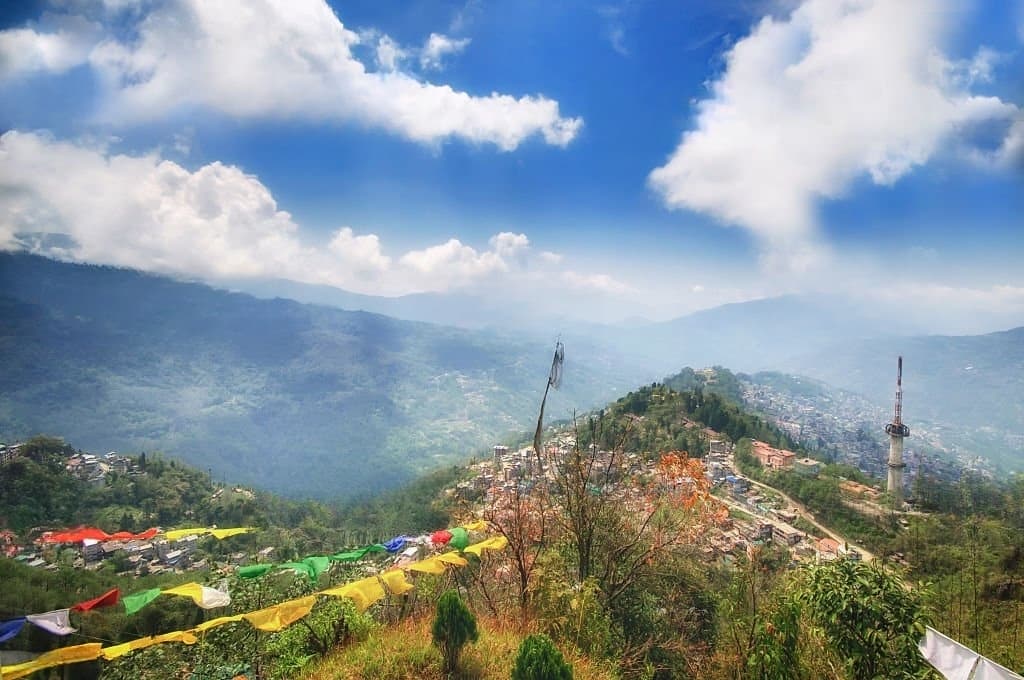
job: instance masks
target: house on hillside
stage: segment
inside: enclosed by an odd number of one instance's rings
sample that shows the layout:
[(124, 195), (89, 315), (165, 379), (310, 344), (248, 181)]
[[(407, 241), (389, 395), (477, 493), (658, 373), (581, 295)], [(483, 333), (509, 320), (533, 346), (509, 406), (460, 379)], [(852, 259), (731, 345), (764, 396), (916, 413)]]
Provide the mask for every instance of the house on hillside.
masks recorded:
[(775, 470), (792, 468), (796, 458), (796, 454), (791, 451), (776, 448), (755, 439), (752, 443), (752, 453), (757, 459), (763, 467)]

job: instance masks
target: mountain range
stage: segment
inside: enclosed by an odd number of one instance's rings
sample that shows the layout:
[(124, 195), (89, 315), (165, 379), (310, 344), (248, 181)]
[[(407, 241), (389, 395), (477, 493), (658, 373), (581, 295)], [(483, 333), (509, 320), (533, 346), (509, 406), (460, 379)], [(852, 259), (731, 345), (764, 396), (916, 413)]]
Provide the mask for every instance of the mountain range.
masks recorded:
[[(548, 399), (548, 418), (562, 418), (603, 404), (640, 385), (690, 366), (722, 365), (744, 371), (775, 369), (808, 376), (863, 394), (881, 405), (891, 404), (896, 354), (905, 355), (908, 413), (953, 427), (990, 428), (1001, 436), (977, 441), (978, 452), (1012, 466), (1021, 454), (1013, 436), (1024, 435), (1024, 329), (978, 336), (950, 337), (895, 334), (883, 315), (862, 314), (834, 299), (790, 296), (722, 306), (667, 322), (618, 324), (529, 322), (530, 313), (508, 314), (502, 327), (467, 298), (430, 296), (395, 302), (369, 296), (351, 297), (351, 306), (382, 308), (390, 303), (392, 314), (425, 317), (447, 306), (449, 322), (461, 304), (466, 311), (457, 327), (339, 308), (347, 294), (321, 290), (323, 304), (305, 304), (264, 291), (265, 298), (128, 270), (63, 263), (33, 255), (0, 253), (0, 440), (58, 433), (92, 450), (160, 450), (227, 477), (294, 496), (337, 497), (377, 491), (443, 462), (460, 459), (501, 439), (533, 428), (556, 336), (566, 342), (566, 384)], [(295, 296), (310, 300), (311, 289), (299, 286)]]

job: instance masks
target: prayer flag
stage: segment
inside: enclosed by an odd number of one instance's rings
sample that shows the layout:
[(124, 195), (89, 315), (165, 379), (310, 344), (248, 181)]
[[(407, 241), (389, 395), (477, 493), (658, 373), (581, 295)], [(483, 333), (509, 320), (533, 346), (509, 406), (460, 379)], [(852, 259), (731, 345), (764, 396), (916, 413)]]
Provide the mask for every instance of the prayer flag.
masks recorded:
[(283, 629), (289, 625), (309, 614), (316, 601), (317, 596), (313, 595), (289, 601), (247, 614), (241, 616), (256, 628), (268, 632), (275, 632)]
[(5, 642), (13, 638), (19, 633), (26, 621), (26, 617), (17, 618), (0, 622), (0, 642)]
[(119, 589), (115, 587), (106, 593), (94, 599), (79, 603), (70, 608), (74, 611), (83, 612), (98, 608), (114, 606), (119, 602), (120, 593)]
[(263, 576), (276, 566), (272, 564), (255, 564), (257, 565), (252, 565), (240, 567), (236, 572), (239, 577), (248, 579)]
[(140, 610), (159, 596), (162, 592), (160, 588), (154, 588), (123, 596), (122, 602), (128, 615), (133, 614)]
[(196, 605), (204, 609), (210, 609), (218, 607), (227, 606), (231, 601), (229, 594), (208, 586), (206, 586), (196, 583), (188, 583), (163, 591), (164, 594), (182, 596), (191, 598)]
[(62, 609), (39, 614), (35, 614), (26, 616), (27, 621), (53, 634), (63, 636), (76, 632), (77, 629), (71, 627), (69, 619), (69, 609)]
[(469, 539), (468, 532), (463, 527), (459, 527), (451, 529), (451, 539), (449, 545), (461, 551), (465, 549), (469, 544)]
[(919, 644), (919, 648), (924, 658), (948, 680), (966, 680), (970, 677), (973, 670), (980, 657), (979, 654), (929, 627), (926, 631), (926, 635)]
[(65, 664), (95, 660), (102, 655), (102, 645), (98, 643), (88, 643), (80, 645), (59, 648), (43, 654), (33, 660), (11, 666), (6, 666), (0, 669), (0, 675), (6, 680), (17, 680), (25, 677), (37, 671)]

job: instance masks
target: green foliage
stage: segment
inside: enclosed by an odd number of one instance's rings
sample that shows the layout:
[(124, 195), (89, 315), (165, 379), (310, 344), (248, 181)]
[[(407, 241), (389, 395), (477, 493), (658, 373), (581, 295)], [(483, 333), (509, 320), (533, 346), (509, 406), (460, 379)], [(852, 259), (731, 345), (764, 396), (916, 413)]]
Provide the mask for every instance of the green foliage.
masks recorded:
[(827, 643), (847, 666), (853, 678), (915, 678), (927, 673), (928, 667), (918, 650), (917, 643), (924, 636), (927, 619), (921, 590), (907, 588), (899, 574), (880, 565), (843, 560), (808, 567), (794, 597), (805, 610), (811, 623), (821, 630)]
[(519, 648), (511, 676), (512, 680), (571, 680), (573, 676), (571, 667), (564, 659), (562, 654), (547, 635), (541, 634), (534, 634), (525, 638)]
[(455, 589), (444, 592), (438, 602), (432, 629), (432, 640), (442, 653), (444, 672), (451, 673), (456, 669), (462, 649), (468, 642), (476, 642), (479, 636), (475, 617), (466, 606)]

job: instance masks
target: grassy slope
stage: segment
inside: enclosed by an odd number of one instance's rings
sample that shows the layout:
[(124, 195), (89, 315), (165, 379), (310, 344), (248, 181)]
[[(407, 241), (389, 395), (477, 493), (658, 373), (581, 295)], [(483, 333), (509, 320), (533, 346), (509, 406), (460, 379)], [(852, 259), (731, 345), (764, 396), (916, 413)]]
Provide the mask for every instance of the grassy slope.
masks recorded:
[[(408, 619), (393, 626), (377, 628), (366, 640), (337, 650), (299, 676), (303, 680), (355, 680), (374, 677), (379, 680), (441, 680), (446, 677), (442, 671), (440, 653), (431, 645), (430, 618)], [(477, 643), (466, 646), (461, 657), (462, 678), (483, 680), (492, 679), (508, 680), (519, 645), (528, 634), (510, 626), (506, 621), (491, 619), (478, 619), (480, 637)], [(617, 677), (611, 668), (576, 654), (571, 649), (561, 649), (573, 667), (575, 680), (610, 680)]]

